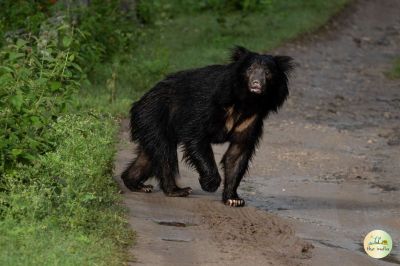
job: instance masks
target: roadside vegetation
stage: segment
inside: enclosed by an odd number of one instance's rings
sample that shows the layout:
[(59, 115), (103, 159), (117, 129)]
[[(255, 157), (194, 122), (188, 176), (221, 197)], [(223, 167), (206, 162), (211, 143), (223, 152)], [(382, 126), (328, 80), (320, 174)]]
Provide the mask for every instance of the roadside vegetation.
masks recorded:
[(132, 243), (133, 232), (128, 228), (117, 187), (112, 178), (112, 164), (118, 126), (116, 117), (126, 116), (130, 103), (141, 95), (168, 72), (210, 64), (226, 62), (229, 48), (236, 44), (260, 51), (266, 51), (303, 33), (313, 31), (325, 23), (346, 4), (348, 0), (323, 1), (319, 0), (284, 1), (272, 0), (201, 0), (174, 0), (136, 1), (136, 5), (123, 6), (119, 0), (92, 0), (87, 6), (86, 1), (51, 1), (5, 0), (0, 2), (0, 135), (0, 265), (120, 265), (127, 260), (126, 247)]
[[(83, 104), (91, 106), (102, 106), (115, 114), (122, 114), (126, 115), (132, 100), (140, 96), (166, 74), (174, 71), (202, 66), (209, 64), (226, 63), (229, 56), (229, 49), (235, 45), (241, 45), (255, 51), (268, 51), (286, 41), (291, 40), (305, 33), (313, 32), (328, 22), (331, 17), (339, 12), (350, 0), (323, 1), (319, 0), (282, 1), (274, 0), (237, 0), (233, 1), (217, 0), (204, 0), (200, 1), (190, 0), (160, 0), (158, 1), (140, 1), (138, 6), (140, 27), (131, 46), (126, 53), (119, 53), (114, 56), (105, 64), (96, 66), (92, 72), (94, 83), (83, 92), (83, 96), (89, 96), (96, 92), (99, 97), (83, 97)], [(115, 96), (110, 102), (112, 90)]]

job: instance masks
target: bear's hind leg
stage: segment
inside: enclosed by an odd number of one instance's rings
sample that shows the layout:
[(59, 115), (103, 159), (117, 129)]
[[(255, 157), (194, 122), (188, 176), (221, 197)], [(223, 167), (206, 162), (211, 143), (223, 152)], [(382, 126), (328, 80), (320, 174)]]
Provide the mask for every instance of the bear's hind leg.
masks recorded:
[(142, 192), (149, 193), (153, 191), (153, 185), (145, 185), (144, 182), (152, 175), (150, 158), (147, 155), (140, 146), (137, 150), (137, 155), (136, 159), (132, 162), (130, 164), (124, 172), (122, 173), (121, 178), (128, 189), (132, 191)]
[(154, 155), (154, 162), (157, 162), (156, 168), (158, 173), (156, 174), (160, 180), (160, 186), (166, 196), (175, 197), (185, 197), (189, 195), (193, 190), (189, 187), (181, 188), (177, 186), (175, 179), (179, 171), (178, 166), (177, 149), (176, 145), (168, 144), (169, 142), (165, 140), (164, 145), (160, 145)]

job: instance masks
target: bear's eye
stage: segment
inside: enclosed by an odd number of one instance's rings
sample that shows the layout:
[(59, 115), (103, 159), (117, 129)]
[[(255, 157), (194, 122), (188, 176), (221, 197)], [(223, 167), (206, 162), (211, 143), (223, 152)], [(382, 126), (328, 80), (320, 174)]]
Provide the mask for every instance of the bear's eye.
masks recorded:
[(246, 72), (247, 76), (251, 76), (250, 75), (254, 69), (254, 66), (250, 66), (247, 70)]

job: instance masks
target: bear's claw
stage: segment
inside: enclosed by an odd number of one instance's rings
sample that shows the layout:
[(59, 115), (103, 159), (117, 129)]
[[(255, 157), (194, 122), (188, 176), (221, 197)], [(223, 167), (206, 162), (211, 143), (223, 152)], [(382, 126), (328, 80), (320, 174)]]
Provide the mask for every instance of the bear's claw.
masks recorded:
[(145, 185), (143, 184), (141, 188), (138, 190), (139, 192), (150, 193), (152, 192), (154, 187), (151, 185)]
[(245, 205), (245, 201), (243, 199), (239, 198), (234, 198), (236, 199), (228, 199), (224, 202), (225, 204), (225, 205), (233, 207), (243, 207)]
[(122, 176), (122, 180), (127, 188), (131, 191), (134, 192), (139, 192), (150, 193), (152, 192), (154, 187), (151, 185), (146, 185), (142, 183), (136, 184), (135, 184), (130, 180), (125, 178), (125, 176)]

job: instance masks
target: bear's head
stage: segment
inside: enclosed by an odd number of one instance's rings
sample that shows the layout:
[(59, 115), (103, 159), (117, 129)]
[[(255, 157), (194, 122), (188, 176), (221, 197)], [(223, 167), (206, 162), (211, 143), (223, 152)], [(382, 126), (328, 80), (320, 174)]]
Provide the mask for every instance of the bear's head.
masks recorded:
[(293, 68), (293, 59), (288, 56), (274, 56), (252, 52), (243, 47), (237, 46), (232, 51), (231, 58), (233, 62), (238, 64), (239, 74), (248, 92), (257, 95), (267, 94), (270, 90), (280, 89), (277, 87), (287, 83), (287, 76)]

